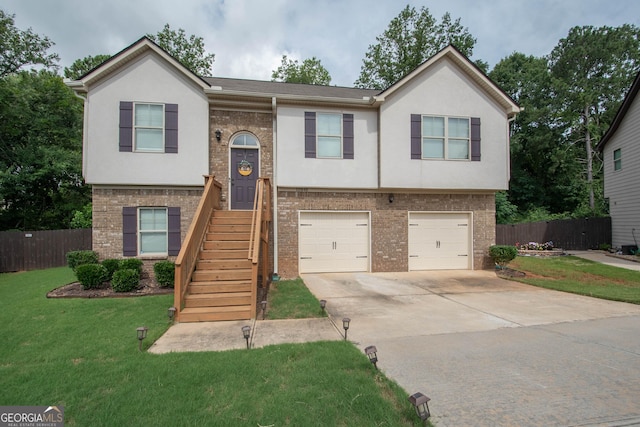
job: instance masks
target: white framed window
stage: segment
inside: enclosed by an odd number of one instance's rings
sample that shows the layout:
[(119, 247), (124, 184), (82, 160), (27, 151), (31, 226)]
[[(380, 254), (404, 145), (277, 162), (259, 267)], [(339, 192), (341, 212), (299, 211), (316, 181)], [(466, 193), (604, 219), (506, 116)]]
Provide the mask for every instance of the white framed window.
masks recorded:
[(438, 116), (422, 116), (421, 131), (421, 145), (422, 159), (470, 160), (470, 122), (469, 118)]
[(135, 151), (154, 152), (164, 152), (164, 127), (165, 129), (164, 116), (164, 104), (134, 103), (134, 137)]
[(253, 135), (248, 133), (242, 133), (233, 138), (231, 145), (232, 147), (241, 148), (252, 148), (259, 149), (259, 144), (257, 138)]
[(318, 113), (316, 117), (316, 131), (317, 139), (316, 152), (318, 158), (343, 158), (342, 149), (342, 114)]
[(158, 255), (167, 255), (168, 251), (168, 223), (167, 208), (138, 208), (138, 246), (140, 255), (147, 255), (151, 254)]
[(614, 171), (616, 171), (621, 170), (622, 166), (621, 151), (621, 149), (615, 149), (613, 153)]

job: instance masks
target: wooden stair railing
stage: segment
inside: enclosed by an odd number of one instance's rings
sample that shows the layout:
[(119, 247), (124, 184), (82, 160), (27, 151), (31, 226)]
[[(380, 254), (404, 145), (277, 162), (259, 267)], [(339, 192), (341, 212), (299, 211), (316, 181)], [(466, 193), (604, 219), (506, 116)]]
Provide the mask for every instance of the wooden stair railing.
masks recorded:
[(272, 212), (271, 207), (271, 186), (269, 178), (261, 178), (257, 179), (251, 227), (251, 231), (249, 245), (248, 258), (252, 264), (252, 286), (251, 290), (253, 303), (251, 310), (251, 317), (255, 319), (257, 308), (257, 293), (259, 264), (262, 266), (260, 287), (265, 288), (268, 282), (269, 258), (269, 225), (271, 221)]
[(180, 322), (180, 316), (184, 303), (185, 297), (190, 280), (196, 265), (203, 241), (206, 235), (210, 219), (215, 208), (220, 210), (220, 204), (222, 185), (215, 180), (213, 176), (205, 176), (205, 186), (204, 191), (187, 234), (175, 263), (174, 290), (174, 306), (176, 309), (175, 320)]

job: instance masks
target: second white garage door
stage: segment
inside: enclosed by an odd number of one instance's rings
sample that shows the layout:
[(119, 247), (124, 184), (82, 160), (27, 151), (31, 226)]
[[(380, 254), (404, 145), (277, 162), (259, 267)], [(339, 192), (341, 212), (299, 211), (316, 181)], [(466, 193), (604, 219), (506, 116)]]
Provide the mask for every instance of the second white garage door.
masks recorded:
[(369, 271), (370, 260), (369, 255), (370, 250), (369, 213), (365, 212), (300, 212), (299, 223), (299, 273), (339, 272), (358, 272)]
[(436, 213), (410, 212), (409, 217), (409, 270), (467, 269), (471, 268), (470, 221), (470, 213)]

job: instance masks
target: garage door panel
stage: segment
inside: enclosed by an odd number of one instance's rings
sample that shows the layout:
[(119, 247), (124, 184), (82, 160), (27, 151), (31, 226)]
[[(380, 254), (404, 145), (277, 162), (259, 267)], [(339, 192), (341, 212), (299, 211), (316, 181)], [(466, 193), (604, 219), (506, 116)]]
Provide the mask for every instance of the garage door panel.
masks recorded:
[(470, 216), (466, 213), (410, 213), (409, 218), (409, 270), (463, 269), (470, 269), (470, 235), (469, 230)]
[(302, 273), (369, 271), (369, 214), (365, 212), (300, 212), (299, 241), (299, 270)]

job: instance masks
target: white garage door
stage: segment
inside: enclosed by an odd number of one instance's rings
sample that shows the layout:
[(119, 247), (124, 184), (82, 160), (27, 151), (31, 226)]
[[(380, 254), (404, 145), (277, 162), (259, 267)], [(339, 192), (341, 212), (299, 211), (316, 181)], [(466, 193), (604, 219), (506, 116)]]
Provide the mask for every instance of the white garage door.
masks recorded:
[(409, 217), (409, 270), (469, 269), (471, 262), (470, 227), (470, 215), (466, 213), (426, 213), (410, 212)]
[(300, 212), (299, 223), (299, 273), (340, 272), (352, 272), (369, 271), (369, 212), (329, 212)]

